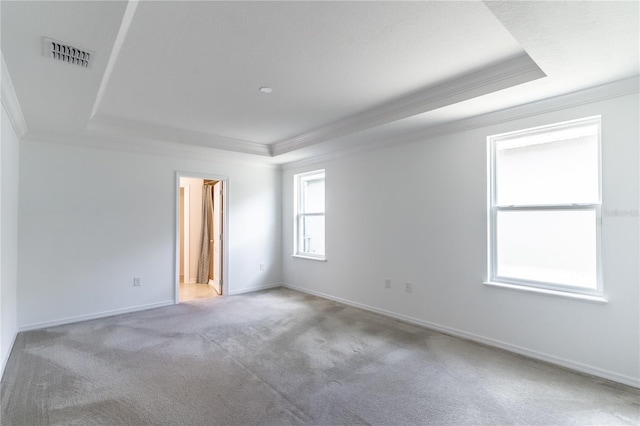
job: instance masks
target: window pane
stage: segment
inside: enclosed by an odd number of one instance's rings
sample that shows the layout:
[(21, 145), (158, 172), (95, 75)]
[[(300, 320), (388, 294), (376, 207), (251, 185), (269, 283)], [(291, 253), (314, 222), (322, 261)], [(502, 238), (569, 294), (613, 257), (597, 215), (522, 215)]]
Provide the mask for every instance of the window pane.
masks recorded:
[(299, 234), (298, 249), (300, 253), (303, 253), (319, 255), (324, 255), (325, 251), (324, 237), (325, 227), (325, 219), (323, 215), (321, 216), (300, 216), (299, 221)]
[(317, 179), (304, 180), (301, 182), (302, 186), (302, 213), (324, 213), (324, 208), (325, 202), (324, 191), (325, 187), (324, 178), (315, 178)]
[(597, 290), (596, 263), (596, 211), (555, 210), (553, 211), (497, 211), (497, 273), (499, 277), (568, 285)]
[[(540, 205), (582, 203), (599, 203), (598, 164), (598, 140), (597, 127), (593, 125), (575, 134), (559, 133), (555, 136), (567, 139), (551, 140), (548, 134), (546, 139), (533, 136), (496, 141), (496, 199), (498, 205)], [(588, 129), (592, 129), (592, 134), (584, 135)]]

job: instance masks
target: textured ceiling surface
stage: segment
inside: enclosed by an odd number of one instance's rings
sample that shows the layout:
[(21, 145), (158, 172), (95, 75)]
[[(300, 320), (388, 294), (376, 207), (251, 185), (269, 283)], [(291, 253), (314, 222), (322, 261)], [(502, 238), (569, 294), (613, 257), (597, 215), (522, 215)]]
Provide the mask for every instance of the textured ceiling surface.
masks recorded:
[[(441, 4), (429, 2), (372, 3), (344, 2), (311, 3), (275, 2), (230, 4), (221, 2), (181, 4), (153, 2), (139, 5), (109, 85), (109, 90), (98, 110), (98, 114), (158, 124), (170, 122), (177, 127), (262, 143), (272, 143), (292, 137), (405, 95), (460, 73), (523, 53), (523, 49), (499, 23), (482, 3), (457, 3)], [(275, 90), (268, 97), (258, 91), (261, 86), (270, 86)]]
[[(146, 2), (25, 2), (1, 1), (2, 53), (30, 133), (105, 137), (165, 142), (253, 154), (279, 163), (293, 158), (292, 151), (308, 157), (339, 148), (374, 134), (390, 137), (634, 76), (639, 75), (639, 2), (508, 2), (504, 1), (420, 2)], [(48, 59), (42, 54), (42, 37), (49, 37), (97, 52), (91, 70), (83, 69)], [(260, 86), (273, 87), (273, 94), (259, 93)]]

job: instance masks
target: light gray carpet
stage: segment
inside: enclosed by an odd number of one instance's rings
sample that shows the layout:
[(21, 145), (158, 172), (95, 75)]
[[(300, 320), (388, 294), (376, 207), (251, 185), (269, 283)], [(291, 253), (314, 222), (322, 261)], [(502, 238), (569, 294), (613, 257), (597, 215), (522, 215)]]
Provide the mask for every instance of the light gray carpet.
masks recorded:
[(636, 424), (640, 423), (639, 391), (403, 323), (368, 312), (285, 289), (278, 289), (256, 293), (194, 302), (142, 312), (19, 334), (2, 381), (2, 425), (143, 425), (348, 424), (396, 425), (531, 424), (543, 425), (572, 424)]

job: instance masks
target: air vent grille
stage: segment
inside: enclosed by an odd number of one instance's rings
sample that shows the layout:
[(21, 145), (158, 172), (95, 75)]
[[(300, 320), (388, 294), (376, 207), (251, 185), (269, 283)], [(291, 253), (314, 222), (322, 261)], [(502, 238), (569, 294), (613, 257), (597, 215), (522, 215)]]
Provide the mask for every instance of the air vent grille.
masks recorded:
[(45, 37), (44, 40), (44, 48), (43, 50), (44, 56), (60, 61), (86, 68), (90, 68), (92, 64), (95, 53), (91, 51), (79, 48)]

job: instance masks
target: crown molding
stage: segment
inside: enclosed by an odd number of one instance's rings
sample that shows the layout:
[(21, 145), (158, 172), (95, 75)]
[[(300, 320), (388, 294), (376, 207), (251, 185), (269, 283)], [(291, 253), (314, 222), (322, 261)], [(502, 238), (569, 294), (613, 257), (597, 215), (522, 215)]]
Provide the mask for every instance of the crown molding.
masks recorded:
[(231, 163), (246, 166), (260, 167), (272, 169), (279, 169), (280, 165), (275, 163), (272, 158), (241, 153), (233, 151), (210, 148), (165, 140), (155, 140), (148, 138), (140, 138), (129, 135), (125, 137), (117, 135), (87, 131), (80, 133), (62, 133), (40, 132), (30, 130), (22, 139), (26, 142), (63, 145), (83, 148), (135, 153), (145, 155), (153, 155), (161, 157), (178, 159)]
[[(504, 123), (580, 106), (633, 94), (640, 93), (640, 78), (636, 76), (577, 91), (544, 99), (521, 105), (483, 114), (452, 122), (434, 126), (426, 130), (431, 138), (446, 134), (455, 133)], [(421, 131), (415, 133), (414, 140), (426, 132)]]
[(632, 77), (577, 91), (513, 107), (425, 128), (418, 131), (403, 134), (396, 137), (372, 138), (363, 137), (353, 140), (342, 149), (282, 164), (282, 170), (288, 170), (310, 166), (365, 151), (373, 150), (390, 146), (421, 141), (428, 139), (475, 129), (509, 122), (548, 113), (629, 95), (640, 93), (640, 76)]
[(462, 76), (442, 82), (410, 95), (371, 109), (313, 131), (276, 143), (272, 147), (272, 155), (276, 156), (363, 130), (375, 127), (473, 98), (541, 78), (547, 76), (527, 54), (519, 56)]
[(202, 147), (270, 157), (271, 153), (269, 145), (227, 137), (179, 128), (161, 126), (150, 123), (118, 119), (110, 117), (95, 117), (88, 122), (87, 130), (109, 134), (125, 139), (133, 137), (154, 140), (162, 140), (187, 145), (193, 145)]
[(1, 72), (1, 102), (6, 112), (16, 134), (19, 140), (28, 131), (25, 120), (16, 94), (11, 80), (9, 72), (6, 66), (2, 52), (0, 52)]

